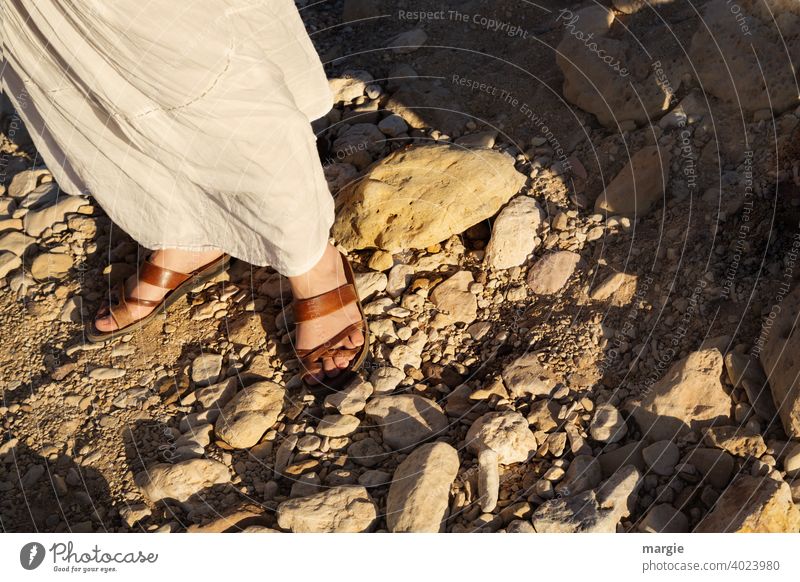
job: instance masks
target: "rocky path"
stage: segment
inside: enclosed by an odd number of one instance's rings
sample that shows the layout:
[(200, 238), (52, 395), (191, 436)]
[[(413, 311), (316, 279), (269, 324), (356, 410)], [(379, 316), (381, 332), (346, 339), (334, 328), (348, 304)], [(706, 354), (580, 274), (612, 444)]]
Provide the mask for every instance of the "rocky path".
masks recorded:
[[(195, 290), (147, 328), (107, 345), (87, 344), (81, 329), (110, 287), (130, 274), (141, 253), (90, 198), (67, 196), (54, 184), (13, 111), (4, 109), (0, 150), (0, 349), (3, 431), (0, 441), (0, 527), (5, 531), (324, 531), (571, 532), (800, 531), (800, 413), (798, 345), (800, 216), (796, 179), (798, 103), (761, 2), (740, 2), (757, 40), (748, 39), (723, 0), (694, 3), (715, 35), (710, 37), (689, 3), (613, 1), (613, 7), (549, 2), (522, 11), (515, 2), (459, 2), (437, 19), (442, 2), (345, 1), (298, 5), (327, 66), (338, 105), (314, 127), (325, 140), (325, 172), (338, 203), (333, 239), (353, 259), (372, 334), (371, 356), (361, 377), (337, 393), (310, 394), (298, 382), (288, 286), (276, 272), (235, 261), (229, 273)], [(772, 0), (791, 55), (800, 51), (800, 11), (793, 3)], [(771, 93), (766, 101), (747, 56), (723, 76), (720, 53), (750, 55), (755, 41)], [(614, 59), (598, 61), (598, 47)]]

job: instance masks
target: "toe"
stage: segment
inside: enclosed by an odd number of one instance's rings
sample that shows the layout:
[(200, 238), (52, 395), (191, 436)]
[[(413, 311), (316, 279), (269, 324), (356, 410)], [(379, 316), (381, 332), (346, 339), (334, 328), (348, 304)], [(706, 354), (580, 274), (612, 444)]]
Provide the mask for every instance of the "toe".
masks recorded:
[(352, 358), (350, 356), (340, 355), (335, 357), (334, 358), (334, 362), (337, 368), (341, 369), (347, 367), (350, 362)]
[(339, 370), (333, 358), (323, 358), (323, 370), (327, 376), (332, 377), (338, 374)]
[(358, 347), (364, 345), (364, 336), (361, 329), (350, 334), (348, 339), (353, 345), (353, 347)]
[(110, 315), (108, 316), (98, 317), (95, 321), (95, 326), (98, 331), (104, 332), (108, 332), (112, 331), (116, 329), (116, 325), (112, 317)]

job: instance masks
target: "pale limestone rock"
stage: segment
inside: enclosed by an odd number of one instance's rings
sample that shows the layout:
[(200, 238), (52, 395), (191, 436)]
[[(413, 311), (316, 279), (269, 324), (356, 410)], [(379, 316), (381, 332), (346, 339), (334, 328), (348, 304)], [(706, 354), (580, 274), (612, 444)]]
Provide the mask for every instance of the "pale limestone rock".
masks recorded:
[(393, 266), (389, 272), (387, 279), (386, 291), (389, 297), (396, 298), (400, 296), (408, 286), (415, 271), (414, 267), (402, 263)]
[(37, 241), (33, 238), (25, 235), (24, 233), (16, 231), (12, 231), (0, 236), (0, 251), (7, 251), (12, 253), (17, 256), (22, 256), (29, 247)]
[(482, 132), (472, 133), (460, 137), (455, 140), (455, 144), (463, 147), (472, 148), (493, 148), (496, 142), (498, 131), (492, 130), (480, 131)]
[[(466, 122), (465, 116), (459, 111), (459, 95), (429, 79), (418, 79), (414, 77), (414, 82), (402, 84), (383, 106), (387, 110), (402, 117), (409, 126), (416, 129), (432, 128), (452, 136), (456, 132), (463, 132)], [(441, 103), (446, 103), (448, 107), (442, 107)]]
[(348, 447), (347, 452), (348, 458), (358, 465), (366, 467), (373, 467), (381, 463), (387, 456), (386, 451), (373, 438), (367, 438), (362, 440), (356, 441)]
[(34, 190), (42, 183), (51, 182), (52, 177), (47, 169), (31, 169), (29, 170), (24, 170), (15, 174), (9, 185), (7, 194), (12, 198), (18, 199), (26, 196)]
[(470, 324), (477, 318), (477, 298), (469, 290), (470, 286), (474, 280), (471, 272), (464, 270), (456, 273), (440, 284), (436, 286), (430, 296), (431, 301), (439, 310), (434, 319), (434, 327), (444, 327), (456, 323)]
[(704, 442), (709, 446), (722, 449), (736, 456), (741, 456), (746, 457), (750, 456), (758, 458), (762, 456), (766, 451), (767, 447), (762, 436), (746, 428), (737, 426), (717, 426), (708, 428), (704, 436)]
[(370, 531), (377, 517), (377, 507), (364, 487), (339, 486), (305, 497), (291, 499), (280, 504), (277, 509), (278, 526), (296, 533), (354, 533)]
[(502, 373), (503, 382), (510, 395), (515, 398), (520, 398), (528, 395), (541, 396), (549, 395), (556, 386), (557, 381), (552, 372), (542, 366), (535, 354), (530, 353), (521, 356), (505, 367)]
[(182, 502), (188, 500), (191, 496), (217, 484), (228, 483), (230, 479), (230, 473), (226, 466), (217, 461), (209, 459), (192, 459), (173, 464), (160, 463), (136, 475), (135, 482), (147, 499), (152, 503), (165, 499), (172, 499)]
[(127, 389), (116, 396), (112, 402), (113, 406), (123, 409), (135, 407), (144, 402), (152, 395), (148, 388), (139, 386)]
[(794, 478), (800, 475), (800, 443), (795, 443), (787, 452), (784, 458), (783, 465), (788, 478)]
[(707, 483), (719, 490), (723, 490), (729, 484), (735, 468), (735, 462), (734, 457), (725, 451), (713, 448), (698, 447), (693, 449), (682, 459), (682, 463), (687, 463), (695, 467), (703, 477)]
[(596, 487), (602, 482), (602, 472), (601, 467), (596, 458), (588, 455), (577, 455), (570, 464), (563, 479), (556, 485), (555, 490), (558, 495), (563, 496), (571, 496)]
[(527, 276), (527, 283), (530, 289), (537, 295), (552, 295), (558, 293), (567, 283), (582, 259), (579, 254), (569, 251), (555, 251), (547, 254), (538, 260), (531, 268)]
[(89, 377), (96, 380), (106, 381), (118, 379), (124, 377), (127, 371), (123, 368), (100, 367), (92, 369), (89, 373)]
[(681, 68), (665, 57), (659, 69), (664, 72), (658, 74), (649, 59), (647, 67), (636, 67), (643, 55), (638, 52), (642, 43), (648, 44), (650, 36), (632, 43), (627, 37), (613, 37), (608, 34), (614, 21), (613, 11), (599, 5), (593, 5), (575, 12), (563, 8), (557, 15), (556, 21), (564, 30), (564, 35), (556, 50), (556, 61), (564, 76), (563, 94), (567, 100), (597, 117), (600, 123), (616, 130), (620, 125), (641, 124), (667, 110), (672, 93), (679, 90)]
[(465, 442), (469, 449), (476, 454), (485, 448), (490, 448), (498, 454), (498, 461), (502, 464), (511, 464), (527, 461), (535, 452), (538, 445), (525, 417), (517, 412), (490, 412), (476, 419), (471, 426), (466, 436)]
[(439, 532), (448, 513), (450, 488), (456, 477), (459, 467), (458, 453), (451, 445), (441, 442), (436, 442), (422, 445), (413, 451), (398, 467), (393, 475), (387, 499), (387, 525), (390, 532)]
[(657, 440), (668, 440), (695, 430), (716, 424), (729, 424), (732, 405), (730, 397), (725, 391), (721, 382), (722, 364), (722, 357), (718, 349), (712, 348), (695, 352), (674, 364), (662, 378), (652, 386), (638, 406), (633, 405), (633, 415), (646, 438)]
[(789, 436), (795, 438), (800, 437), (800, 334), (795, 332), (795, 323), (800, 312), (800, 285), (781, 301), (781, 315), (775, 318), (771, 325), (769, 334), (760, 353), (761, 364), (768, 379), (773, 401), (777, 408), (784, 429)]
[[(370, 155), (379, 153), (385, 145), (385, 137), (374, 124), (366, 123), (357, 123), (352, 126), (341, 136), (334, 141), (332, 147), (332, 154), (337, 162), (350, 163), (360, 169), (372, 162)], [(360, 181), (352, 181), (340, 192), (339, 197), (348, 192), (350, 187), (360, 183)]]
[(341, 76), (329, 79), (329, 84), (333, 97), (334, 103), (348, 103), (364, 95), (367, 86), (374, 81), (372, 75), (366, 71), (360, 70), (348, 70), (343, 72)]
[(222, 515), (215, 513), (215, 517), (209, 522), (202, 524), (194, 524), (187, 526), (186, 533), (224, 533), (228, 532), (255, 533), (278, 533), (277, 530), (271, 529), (263, 525), (266, 516), (262, 508), (249, 504), (232, 509), (225, 510)]
[(2, 252), (0, 255), (0, 278), (7, 276), (11, 272), (20, 267), (22, 264), (20, 257), (11, 252)]
[(132, 528), (140, 521), (145, 519), (151, 515), (151, 510), (145, 503), (138, 503), (136, 504), (127, 504), (119, 508), (119, 515), (128, 528)]
[(654, 473), (665, 476), (669, 476), (673, 474), (681, 452), (676, 444), (669, 440), (662, 440), (652, 444), (642, 450), (642, 455), (646, 463)]
[(80, 296), (73, 296), (66, 300), (58, 316), (58, 320), (62, 322), (67, 322), (78, 323), (82, 322), (84, 317), (88, 317), (88, 312), (83, 305), (83, 298)]
[(590, 298), (597, 301), (604, 301), (610, 299), (613, 306), (622, 306), (628, 304), (635, 292), (637, 280), (637, 276), (632, 274), (616, 272), (606, 278), (591, 291)]
[(738, 110), (748, 113), (773, 110), (778, 113), (798, 105), (798, 93), (794, 73), (789, 63), (800, 60), (800, 3), (783, 0), (742, 0), (736, 3), (738, 14), (732, 13), (732, 4), (727, 0), (714, 0), (705, 5), (702, 15), (703, 26), (697, 27), (689, 51), (689, 57), (694, 66), (694, 73), (705, 92), (729, 103)]
[[(394, 266), (394, 258), (392, 253), (380, 250), (377, 250), (372, 253), (368, 262), (368, 268), (381, 272), (389, 270)], [(388, 285), (388, 279), (385, 286), (384, 284), (384, 290)]]
[(736, 388), (742, 388), (747, 395), (748, 401), (757, 415), (763, 420), (771, 421), (777, 413), (770, 390), (769, 384), (759, 361), (754, 358), (732, 351), (726, 354), (724, 359), (726, 371), (730, 382)]
[(640, 473), (633, 465), (625, 465), (596, 489), (582, 492), (572, 496), (548, 500), (538, 507), (532, 516), (532, 522), (537, 533), (615, 533), (617, 525), (621, 519), (628, 516), (635, 505), (636, 493), (640, 484)]
[(408, 345), (401, 344), (394, 347), (390, 353), (389, 358), (390, 363), (397, 369), (405, 371), (409, 368), (419, 369), (422, 361), (419, 351)]
[(395, 390), (401, 381), (405, 379), (406, 375), (402, 370), (389, 366), (382, 366), (373, 371), (370, 377), (370, 381), (374, 388), (375, 394), (380, 395), (389, 393)]
[(623, 169), (614, 178), (595, 202), (595, 212), (616, 215), (622, 214), (640, 217), (644, 215), (663, 198), (668, 179), (671, 156), (668, 150), (653, 146), (646, 146), (635, 153)]
[(673, 0), (613, 0), (613, 5), (615, 9), (626, 14), (632, 14), (637, 12), (648, 5), (654, 7), (671, 2)]
[(395, 450), (407, 450), (424, 441), (444, 433), (448, 425), (447, 419), (439, 405), (431, 400), (417, 395), (402, 394), (376, 397), (370, 400), (366, 405), (365, 412), (372, 421), (377, 424), (383, 435), (383, 441)]
[(516, 193), (524, 183), (525, 178), (514, 169), (513, 157), (491, 150), (465, 150), (445, 145), (427, 145), (394, 152), (368, 169), (360, 180), (345, 188), (337, 198), (337, 219), (333, 229), (334, 238), (346, 249), (379, 248), (392, 252), (410, 248), (426, 248), (464, 231), (471, 226), (494, 215), (501, 206)]
[(486, 248), (485, 262), (490, 268), (498, 270), (522, 265), (530, 254), (536, 249), (538, 241), (537, 232), (544, 219), (544, 213), (536, 200), (528, 196), (517, 196), (503, 208), (493, 224), (491, 238)]
[(335, 194), (340, 190), (356, 180), (358, 176), (358, 169), (350, 163), (334, 162), (324, 166), (324, 174), (331, 193)]
[(522, 520), (512, 520), (506, 528), (506, 533), (536, 533), (533, 527), (530, 522)]
[(38, 210), (28, 212), (23, 219), (25, 231), (29, 236), (38, 237), (46, 229), (57, 223), (64, 222), (67, 215), (76, 212), (83, 206), (87, 205), (87, 200), (83, 198), (75, 196), (62, 196), (60, 200), (54, 205)]
[(401, 116), (395, 114), (391, 114), (381, 120), (378, 124), (378, 129), (383, 133), (389, 137), (396, 137), (407, 132), (408, 130), (408, 126)]
[(321, 436), (334, 438), (346, 436), (353, 433), (358, 427), (360, 423), (359, 419), (352, 415), (344, 415), (334, 414), (324, 416), (320, 421), (317, 427), (316, 432)]
[(527, 461), (536, 451), (537, 443), (525, 417), (517, 412), (492, 412), (479, 417), (470, 427), (465, 440), (467, 447), (478, 456), (478, 484), (482, 512), (492, 512), (497, 505), (499, 494), (499, 464), (510, 464)]
[(624, 419), (616, 407), (607, 402), (598, 406), (594, 412), (589, 428), (590, 435), (594, 440), (605, 443), (613, 443), (622, 439), (627, 433), (627, 426)]
[(387, 288), (388, 279), (386, 275), (380, 272), (371, 271), (364, 273), (356, 273), (355, 276), (356, 287), (359, 297), (362, 302), (369, 299), (375, 294), (383, 292)]
[(202, 354), (193, 360), (191, 371), (191, 379), (197, 385), (202, 386), (211, 384), (217, 382), (221, 373), (223, 356), (219, 354)]
[(356, 414), (362, 411), (366, 405), (367, 399), (373, 394), (373, 387), (371, 383), (357, 378), (355, 381), (351, 382), (340, 390), (332, 393), (327, 396), (324, 401), (324, 405), (337, 409), (342, 415), (351, 415)]
[(724, 491), (714, 507), (695, 528), (694, 532), (711, 533), (798, 533), (800, 529), (800, 511), (793, 502), (789, 485), (782, 481), (777, 481), (768, 477), (755, 477), (741, 473)]
[(206, 409), (214, 407), (221, 408), (225, 406), (235, 394), (238, 382), (238, 379), (234, 376), (221, 382), (197, 389), (195, 392), (195, 398), (202, 408)]
[(215, 424), (216, 435), (234, 448), (243, 449), (256, 445), (265, 432), (275, 423), (282, 410), (285, 390), (282, 386), (268, 381), (259, 381), (241, 390), (222, 410)]
[(62, 253), (52, 253), (46, 252), (35, 257), (31, 265), (31, 274), (37, 281), (58, 280), (64, 279), (68, 274), (73, 265), (73, 260), (72, 256)]

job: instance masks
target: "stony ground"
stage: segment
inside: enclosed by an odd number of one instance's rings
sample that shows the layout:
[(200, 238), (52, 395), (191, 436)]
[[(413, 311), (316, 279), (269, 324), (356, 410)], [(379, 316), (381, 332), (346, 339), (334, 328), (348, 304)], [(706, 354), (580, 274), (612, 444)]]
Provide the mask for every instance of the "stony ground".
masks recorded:
[(338, 105), (314, 125), (338, 212), (333, 238), (354, 262), (373, 340), (363, 376), (337, 393), (311, 393), (298, 383), (288, 288), (275, 271), (235, 261), (229, 273), (195, 291), (143, 330), (105, 346), (86, 343), (82, 329), (111, 286), (131, 273), (142, 252), (91, 200), (60, 194), (13, 111), (4, 108), (0, 157), (0, 358), (3, 428), (0, 450), (0, 526), (5, 531), (434, 531), (462, 532), (800, 531), (800, 411), (798, 349), (800, 218), (797, 90), (786, 63), (800, 52), (800, 8), (783, 0), (727, 2), (606, 2), (461, 2), (349, 0), (298, 4), (328, 72)]

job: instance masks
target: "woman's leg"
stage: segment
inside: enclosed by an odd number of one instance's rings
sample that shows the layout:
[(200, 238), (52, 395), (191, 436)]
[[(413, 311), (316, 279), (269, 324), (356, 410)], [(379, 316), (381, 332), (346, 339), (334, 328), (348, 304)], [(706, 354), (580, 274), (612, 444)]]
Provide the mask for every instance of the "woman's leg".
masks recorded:
[[(324, 293), (347, 283), (340, 256), (337, 250), (328, 243), (320, 260), (306, 273), (288, 278), (294, 299), (306, 299)], [(299, 350), (311, 349), (323, 343), (349, 325), (362, 320), (356, 303), (352, 303), (326, 316), (298, 324), (296, 331), (295, 348)], [(174, 271), (186, 273), (196, 270), (221, 256), (220, 251), (193, 252), (170, 249), (155, 251), (149, 260), (157, 266)], [(154, 301), (161, 300), (168, 290), (140, 281), (134, 273), (126, 282), (126, 290), (129, 296)], [(353, 356), (338, 356), (323, 360), (324, 374), (331, 377), (338, 375), (338, 370), (347, 366)], [(357, 348), (365, 343), (362, 332), (357, 330), (332, 347)], [(116, 330), (117, 324), (110, 315), (100, 312), (95, 322), (96, 328), (103, 333)], [(154, 308), (130, 302), (129, 308), (133, 317), (138, 320), (148, 315)]]
[[(259, 9), (245, 12), (224, 10), (223, 3), (206, 2), (208, 10), (186, 11), (184, 5), (165, 4), (156, 21), (134, 0), (119, 0), (100, 13), (87, 13), (80, 3), (1, 3), (4, 51), (11, 69), (31, 78), (29, 99), (42, 113), (42, 124), (66, 156), (46, 155), (49, 166), (69, 165), (113, 221), (146, 248), (184, 248), (200, 243), (256, 265), (269, 265), (291, 279), (296, 298), (319, 294), (345, 283), (339, 258), (327, 242), (335, 208), (317, 153), (310, 121), (332, 105), (329, 85), (293, 2), (286, 0), (254, 5)], [(355, 305), (298, 326), (298, 348), (317, 347), (357, 318)], [(154, 260), (166, 269), (187, 273), (215, 256), (169, 250), (155, 253)], [(156, 301), (166, 293), (131, 278), (127, 283), (130, 296)], [(342, 357), (322, 363), (333, 374), (344, 363)], [(101, 315), (97, 324), (100, 331), (114, 329), (114, 323)], [(362, 334), (354, 334), (343, 343), (363, 344)], [(33, 138), (38, 146), (44, 143), (42, 131)], [(208, 32), (199, 44), (197, 30)], [(151, 309), (129, 303), (130, 309)]]

